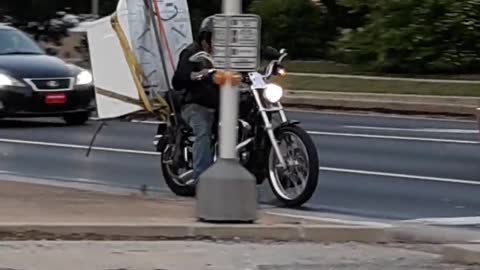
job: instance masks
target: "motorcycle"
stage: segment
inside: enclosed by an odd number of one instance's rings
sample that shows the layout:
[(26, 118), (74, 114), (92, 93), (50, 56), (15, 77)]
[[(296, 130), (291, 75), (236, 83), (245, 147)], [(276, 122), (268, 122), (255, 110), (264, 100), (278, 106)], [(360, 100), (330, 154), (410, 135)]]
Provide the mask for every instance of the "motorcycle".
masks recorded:
[[(282, 65), (282, 61), (287, 55), (285, 48), (279, 51), (269, 47), (265, 54), (270, 62), (262, 74), (258, 72), (242, 73), (242, 83), (245, 87), (239, 88), (239, 113), (237, 129), (238, 134), (237, 155), (240, 163), (256, 177), (258, 185), (262, 185), (267, 178), (276, 198), (286, 207), (299, 207), (308, 201), (314, 193), (318, 184), (319, 163), (315, 145), (308, 133), (299, 126), (299, 122), (289, 120), (280, 101), (283, 95), (283, 90), (280, 86), (270, 82), (272, 76), (285, 75), (285, 70)], [(173, 109), (168, 123), (160, 124), (154, 140), (157, 151), (161, 153), (161, 168), (167, 185), (177, 196), (195, 196), (195, 185), (189, 184), (193, 178), (192, 154), (193, 144), (195, 140), (192, 130), (180, 117), (178, 100), (173, 93), (169, 93), (167, 100)], [(196, 62), (208, 60), (213, 66), (213, 60), (209, 54), (202, 51), (192, 56), (189, 61)], [(218, 153), (217, 125), (213, 125), (212, 140), (215, 161)]]

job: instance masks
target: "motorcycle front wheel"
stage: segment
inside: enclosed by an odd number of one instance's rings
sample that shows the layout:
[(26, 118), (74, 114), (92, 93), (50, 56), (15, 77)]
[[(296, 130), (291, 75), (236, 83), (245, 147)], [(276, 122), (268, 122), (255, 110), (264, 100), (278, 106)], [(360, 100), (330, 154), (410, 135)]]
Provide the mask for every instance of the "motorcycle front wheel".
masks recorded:
[(311, 199), (318, 185), (319, 165), (318, 157), (316, 147), (308, 133), (298, 126), (287, 126), (279, 129), (275, 132), (280, 151), (287, 164), (287, 168), (282, 168), (273, 147), (270, 147), (268, 158), (268, 172), (270, 185), (277, 199), (286, 207), (299, 207)]
[(184, 184), (185, 180), (182, 180), (182, 175), (187, 177), (193, 173), (190, 168), (178, 165), (180, 164), (175, 164), (174, 159), (175, 145), (169, 143), (165, 148), (161, 156), (161, 163), (162, 173), (166, 183), (170, 190), (178, 196), (185, 197), (194, 197), (196, 193), (195, 186)]

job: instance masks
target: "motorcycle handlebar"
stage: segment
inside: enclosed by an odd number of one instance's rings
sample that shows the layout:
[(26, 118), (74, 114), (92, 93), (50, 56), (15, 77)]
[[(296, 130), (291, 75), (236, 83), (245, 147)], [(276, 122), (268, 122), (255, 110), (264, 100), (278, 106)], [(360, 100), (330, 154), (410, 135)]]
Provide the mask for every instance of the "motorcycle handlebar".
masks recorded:
[[(263, 74), (263, 77), (269, 79), (272, 75), (274, 70), (274, 66), (277, 64), (281, 64), (284, 59), (288, 54), (284, 51), (286, 50), (281, 50), (279, 58), (276, 60), (272, 60), (268, 65), (265, 74)], [(190, 61), (195, 62), (199, 60), (199, 58), (203, 58), (212, 64), (212, 66), (214, 65), (214, 61), (209, 54), (203, 51), (193, 55), (190, 59)], [(216, 72), (216, 69), (209, 69), (209, 74)]]

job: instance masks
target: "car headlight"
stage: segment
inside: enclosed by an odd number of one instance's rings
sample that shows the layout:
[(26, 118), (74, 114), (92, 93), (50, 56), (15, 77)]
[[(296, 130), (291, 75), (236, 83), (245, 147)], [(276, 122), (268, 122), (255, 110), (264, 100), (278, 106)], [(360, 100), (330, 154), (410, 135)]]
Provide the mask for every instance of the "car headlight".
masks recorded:
[(15, 86), (22, 87), (26, 85), (23, 83), (7, 75), (3, 74), (0, 73), (0, 89), (1, 87), (10, 86)]
[(76, 78), (76, 85), (82, 85), (91, 84), (93, 81), (93, 77), (91, 73), (89, 71), (85, 70), (79, 73)]
[(283, 89), (282, 87), (275, 84), (269, 83), (271, 84), (267, 84), (267, 86), (263, 93), (264, 98), (270, 102), (273, 103), (279, 102), (280, 100), (283, 96)]

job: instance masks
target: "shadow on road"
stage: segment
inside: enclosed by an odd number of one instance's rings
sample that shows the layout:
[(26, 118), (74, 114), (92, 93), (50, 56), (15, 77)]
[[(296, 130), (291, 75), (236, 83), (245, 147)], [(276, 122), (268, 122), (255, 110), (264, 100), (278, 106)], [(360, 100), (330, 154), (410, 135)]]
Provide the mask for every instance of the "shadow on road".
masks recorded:
[(0, 129), (4, 129), (29, 128), (52, 128), (65, 127), (69, 127), (67, 124), (61, 121), (56, 122), (54, 121), (43, 120), (21, 119), (0, 119)]

